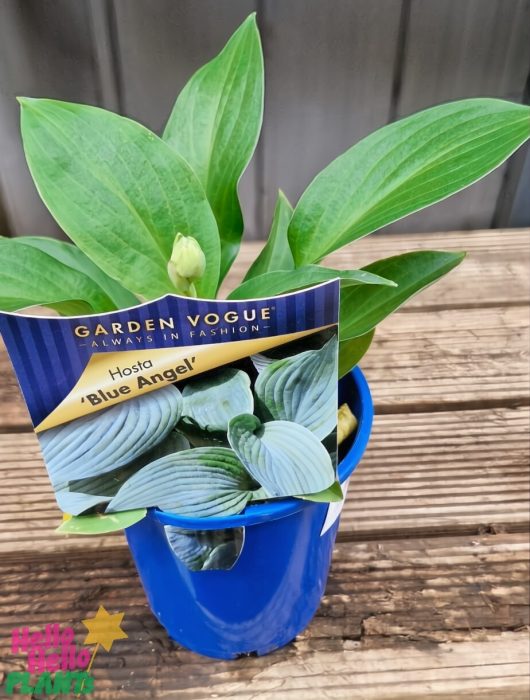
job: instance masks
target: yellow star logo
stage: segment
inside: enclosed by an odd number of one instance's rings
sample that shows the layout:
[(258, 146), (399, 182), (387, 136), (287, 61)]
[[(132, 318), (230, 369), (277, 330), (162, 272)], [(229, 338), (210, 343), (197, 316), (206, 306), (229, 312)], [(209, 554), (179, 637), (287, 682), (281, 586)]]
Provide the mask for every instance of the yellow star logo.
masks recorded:
[(128, 638), (128, 635), (121, 629), (120, 625), (124, 617), (124, 613), (109, 614), (103, 606), (100, 606), (95, 617), (82, 620), (82, 622), (89, 631), (84, 641), (85, 646), (94, 644), (103, 646), (106, 651), (110, 651), (115, 640)]

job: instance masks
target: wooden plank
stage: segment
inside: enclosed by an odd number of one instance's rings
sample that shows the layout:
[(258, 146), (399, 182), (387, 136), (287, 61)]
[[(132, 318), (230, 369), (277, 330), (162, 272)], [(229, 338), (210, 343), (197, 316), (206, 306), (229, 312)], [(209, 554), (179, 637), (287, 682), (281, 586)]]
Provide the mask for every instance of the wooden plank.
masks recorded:
[[(247, 15), (256, 10), (257, 4), (256, 0), (233, 0), (229, 3), (220, 3), (214, 0), (158, 0), (155, 10), (144, 3), (130, 2), (126, 0), (113, 0), (116, 19), (116, 37), (124, 113), (145, 124), (158, 133), (162, 131), (177, 95), (194, 72), (218, 53), (230, 36)], [(240, 191), (247, 235), (251, 238), (259, 237), (255, 218), (256, 202), (256, 175), (255, 166), (252, 162), (241, 180)]]
[(530, 390), (528, 374), (529, 322), (527, 307), (493, 307), (482, 310), (448, 309), (429, 313), (415, 312), (397, 314), (385, 321), (378, 329), (373, 347), (361, 362), (370, 384), (377, 410), (381, 413), (434, 411), (492, 406), (528, 405)]
[(352, 477), (346, 503), (342, 514), (339, 538), (345, 539), (376, 539), (405, 536), (511, 530), (517, 529), (526, 531), (530, 517), (529, 504), (530, 496), (528, 484), (530, 459), (528, 437), (530, 414), (528, 408), (519, 408), (376, 416), (370, 442), (364, 458)]
[[(339, 540), (387, 539), (407, 536), (477, 533), (488, 530), (526, 530), (529, 522), (529, 500), (528, 481), (529, 459), (528, 431), (530, 420), (528, 408), (414, 414), (384, 415), (376, 417), (373, 432), (366, 455), (352, 477), (347, 501), (342, 514)], [(112, 549), (124, 546), (122, 534), (102, 538), (64, 537), (53, 533), (61, 518), (40, 455), (36, 437), (30, 433), (0, 435), (0, 501), (3, 505), (0, 514), (0, 555), (6, 558), (26, 558), (37, 553), (69, 552)]]
[[(363, 239), (328, 258), (327, 264), (341, 268), (361, 266), (377, 258), (423, 248), (466, 249), (470, 252), (463, 264), (434, 286), (410, 301), (403, 310), (381, 324), (372, 347), (362, 363), (371, 384), (377, 409), (381, 412), (438, 410), (459, 406), (478, 407), (484, 404), (514, 405), (528, 402), (528, 302), (530, 298), (528, 268), (530, 245), (528, 231), (513, 231), (430, 234), (426, 236), (402, 235), (378, 235)], [(242, 252), (235, 272), (224, 289), (230, 288), (257, 253), (258, 244), (248, 244)]]
[[(530, 300), (530, 279), (528, 272), (530, 261), (530, 230), (513, 230), (430, 233), (425, 235), (396, 233), (390, 237), (384, 234), (377, 234), (363, 238), (327, 257), (322, 263), (338, 269), (358, 268), (379, 259), (415, 250), (428, 249), (468, 252), (466, 259), (446, 277), (408, 302), (403, 310), (429, 310), (433, 308), (486, 306), (496, 305), (527, 304)], [(221, 291), (223, 297), (241, 280), (245, 272), (258, 254), (263, 244), (256, 242), (247, 242), (242, 248), (239, 256)]]
[[(349, 499), (343, 517), (343, 537), (386, 537), (415, 532), (468, 532), (491, 526), (521, 528), (526, 522), (523, 484), (526, 477), (524, 447), (528, 425), (527, 412), (512, 407), (528, 402), (527, 330), (528, 322), (522, 303), (523, 278), (515, 306), (495, 306), (482, 310), (445, 308), (434, 313), (422, 313), (415, 308), (409, 313), (400, 313), (383, 325), (371, 351), (363, 363), (373, 391), (376, 408), (382, 414), (376, 421), (373, 439), (365, 461), (355, 476), (360, 498)], [(14, 479), (13, 468), (27, 475), (28, 489), (15, 504), (9, 497), (4, 516), (4, 554), (20, 547), (21, 552), (34, 551), (36, 541), (44, 551), (55, 551), (65, 544), (51, 535), (58, 516), (32, 434), (2, 437), (4, 478)], [(492, 233), (469, 234), (469, 246), (485, 265), (484, 274), (489, 277), (491, 260), (502, 258), (505, 247), (508, 251), (506, 277), (513, 261), (526, 259), (527, 236), (503, 231), (502, 238)], [(5, 353), (2, 377), (3, 394), (0, 413), (4, 428), (28, 429), (28, 422), (12, 375), (7, 373)], [(469, 303), (469, 286), (462, 281), (462, 287), (442, 297)], [(379, 236), (369, 242), (376, 257), (384, 253), (389, 237)], [(397, 236), (391, 240), (398, 250), (410, 248), (413, 236)], [(460, 247), (461, 234), (446, 234), (449, 247)], [(92, 544), (105, 547), (120, 546), (116, 538)], [(444, 236), (429, 236), (426, 243), (435, 248)], [(69, 540), (67, 547), (71, 552), (87, 540)], [(361, 256), (368, 254), (367, 240), (358, 243)], [(441, 290), (460, 272), (456, 271), (438, 285)], [(403, 488), (397, 486), (393, 472), (398, 472)], [(5, 481), (4, 488), (11, 488), (14, 482)], [(455, 447), (448, 455), (446, 443)], [(414, 453), (414, 469), (410, 464), (410, 455)], [(497, 279), (498, 290), (503, 280)]]
[(92, 42), (88, 9), (85, 3), (73, 3), (66, 0), (27, 0), (22, 3), (12, 0), (6, 0), (0, 4), (0, 83), (2, 87), (0, 94), (0, 151), (3, 157), (0, 172), (1, 188), (11, 228), (10, 235), (39, 235), (60, 236), (59, 229), (39, 198), (25, 162), (19, 131), (19, 108), (16, 95), (57, 98), (77, 102), (98, 103), (98, 78), (92, 54)]
[[(444, 0), (411, 0), (409, 22), (397, 106), (397, 116), (401, 117), (429, 106), (450, 100), (479, 96), (499, 97), (518, 101), (522, 99), (530, 61), (530, 2), (526, 0)], [(389, 227), (393, 231), (425, 231), (448, 230), (457, 228), (474, 229), (491, 226), (505, 170), (501, 167), (471, 188)]]
[(523, 626), (528, 623), (528, 545), (524, 535), (501, 535), (475, 538), (455, 538), (339, 545), (336, 549), (331, 573), (321, 607), (311, 625), (289, 646), (271, 656), (224, 662), (200, 657), (171, 642), (150, 613), (128, 553), (76, 558), (28, 561), (4, 566), (0, 618), (0, 673), (19, 668), (21, 660), (9, 652), (11, 629), (26, 626), (37, 630), (51, 621), (74, 626), (79, 644), (86, 633), (79, 620), (94, 614), (101, 603), (110, 611), (125, 611), (123, 626), (129, 637), (119, 641), (109, 654), (97, 654), (93, 673), (97, 700), (176, 697), (186, 700), (204, 700), (206, 687), (209, 697), (237, 698), (241, 700), (314, 697), (391, 699), (454, 698), (464, 693), (472, 698), (523, 699), (528, 686), (528, 643)]
[(375, 405), (380, 413), (399, 412), (412, 412), (507, 405), (511, 406), (527, 404), (529, 399), (528, 364), (529, 331), (527, 310), (523, 307), (496, 307), (482, 310), (450, 309), (429, 313), (415, 312), (397, 314), (384, 322), (378, 330), (372, 348), (361, 362), (373, 392)]
[[(371, 385), (376, 407), (379, 413), (416, 412), (497, 406), (514, 406), (528, 404), (530, 391), (528, 375), (529, 322), (527, 308), (520, 306), (478, 309), (441, 309), (427, 313), (416, 311), (396, 314), (380, 325), (369, 353), (363, 359), (361, 364)], [(0, 406), (0, 425), (3, 430), (29, 428), (29, 420), (18, 391), (14, 377), (8, 369), (8, 361), (3, 353), (0, 357), (0, 375), (3, 379)]]
[[(380, 326), (373, 346), (363, 362), (374, 388), (376, 404), (380, 410), (419, 410), (435, 401), (447, 406), (464, 401), (503, 401), (520, 402), (528, 396), (527, 354), (528, 350), (528, 314), (523, 306), (530, 298), (528, 268), (530, 257), (530, 239), (528, 230), (516, 231), (429, 234), (421, 237), (409, 234), (379, 235), (365, 238), (330, 257), (326, 263), (339, 268), (359, 267), (378, 258), (422, 248), (456, 250), (466, 249), (470, 252), (465, 261), (440, 282), (413, 299), (401, 311)], [(8, 359), (2, 347), (0, 355), (0, 429), (28, 428), (29, 419)], [(239, 281), (263, 244), (246, 242), (223, 288), (224, 294)], [(487, 376), (497, 380), (490, 385), (483, 382)], [(445, 378), (436, 384), (435, 373)], [(462, 393), (461, 380), (465, 382), (466, 392)], [(494, 306), (482, 313), (480, 308)], [(390, 379), (398, 384), (387, 385)], [(401, 387), (407, 391), (400, 396)], [(391, 375), (385, 374), (390, 367)]]
[(314, 176), (333, 159), (361, 138), (387, 122), (392, 92), (393, 70), (397, 44), (401, 3), (385, 0), (374, 3), (369, 0), (334, 0), (332, 12), (327, 4), (317, 0), (282, 2), (264, 0), (260, 16), (264, 31), (267, 95), (260, 155), (263, 165), (261, 193), (263, 199), (262, 232), (268, 232), (278, 188), (282, 189), (294, 203)]

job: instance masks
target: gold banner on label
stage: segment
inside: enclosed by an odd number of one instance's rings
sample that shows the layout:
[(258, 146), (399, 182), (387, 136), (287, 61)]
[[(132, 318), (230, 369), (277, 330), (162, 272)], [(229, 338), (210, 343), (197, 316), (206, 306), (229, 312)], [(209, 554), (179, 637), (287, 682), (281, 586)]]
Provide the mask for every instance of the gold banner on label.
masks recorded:
[(142, 394), (215, 368), (317, 332), (330, 326), (271, 337), (204, 345), (146, 350), (136, 350), (93, 354), (75, 386), (60, 404), (35, 428), (35, 432), (40, 432), (103, 409)]

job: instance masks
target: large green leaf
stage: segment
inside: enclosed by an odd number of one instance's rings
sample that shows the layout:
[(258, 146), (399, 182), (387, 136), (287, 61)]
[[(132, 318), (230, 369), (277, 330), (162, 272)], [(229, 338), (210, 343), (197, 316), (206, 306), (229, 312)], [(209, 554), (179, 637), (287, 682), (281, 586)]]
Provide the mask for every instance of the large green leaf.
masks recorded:
[(62, 315), (74, 315), (110, 311), (116, 308), (112, 301), (99, 284), (85, 274), (66, 265), (42, 251), (25, 244), (22, 238), (11, 239), (0, 237), (0, 310), (13, 311), (36, 305), (52, 307)]
[[(25, 236), (17, 239), (21, 243), (42, 251), (67, 266), (87, 276), (101, 288), (112, 301), (116, 309), (122, 309), (138, 304), (138, 299), (118, 282), (110, 277), (100, 268), (96, 265), (76, 246), (70, 243), (46, 237), (39, 237)], [(95, 311), (104, 311), (108, 309), (95, 309)]]
[(459, 191), (488, 173), (502, 162), (530, 136), (530, 107), (495, 99), (469, 99), (441, 105), (418, 113), (382, 128), (368, 136), (335, 160), (314, 179), (302, 196), (294, 212), (289, 229), (289, 240), (297, 267), (318, 261), (332, 251), (373, 231)]
[(290, 270), (294, 268), (294, 262), (287, 235), (289, 225), (293, 212), (293, 208), (282, 191), (280, 189), (275, 208), (270, 232), (265, 245), (256, 259), (249, 268), (245, 276), (244, 281), (265, 273), (280, 270)]
[(343, 291), (341, 299), (339, 332), (341, 341), (367, 334), (380, 322), (398, 308), (411, 297), (443, 276), (459, 264), (465, 258), (465, 253), (430, 251), (414, 251), (375, 262), (365, 267), (365, 270), (388, 277), (397, 282), (397, 288), (383, 287), (351, 287)]
[(101, 514), (74, 516), (64, 521), (56, 530), (57, 534), (78, 535), (98, 535), (112, 532), (126, 528), (143, 519), (148, 511), (144, 508), (111, 514)]
[(270, 416), (276, 420), (293, 421), (307, 428), (321, 441), (337, 426), (337, 336), (332, 336), (320, 350), (311, 350), (273, 362), (263, 367), (259, 373), (255, 386), (256, 395)]
[(184, 421), (189, 418), (193, 425), (208, 431), (227, 431), (230, 419), (239, 414), (253, 412), (254, 406), (250, 378), (244, 371), (232, 368), (227, 368), (211, 372), (206, 376), (190, 380), (183, 389), (183, 409), (182, 414)]
[(241, 512), (251, 498), (256, 485), (232, 449), (220, 447), (205, 447), (187, 450), (164, 457), (148, 465), (131, 477), (120, 489), (107, 508), (107, 512), (146, 506), (156, 506), (169, 512), (198, 517), (230, 515)]
[(186, 161), (154, 134), (136, 122), (98, 108), (44, 99), (20, 98), (22, 109), (22, 134), (27, 161), (42, 199), (61, 227), (88, 257), (111, 277), (133, 292), (147, 298), (153, 298), (175, 290), (166, 271), (177, 232), (193, 237), (199, 242), (207, 260), (205, 276), (195, 284), (201, 296), (214, 296), (219, 276), (220, 245), (215, 219), (200, 182)]
[(339, 378), (348, 373), (351, 369), (357, 365), (369, 348), (372, 342), (375, 332), (375, 328), (364, 335), (339, 342)]
[(315, 265), (310, 265), (291, 270), (279, 270), (266, 273), (252, 278), (240, 285), (228, 295), (228, 299), (235, 300), (274, 296), (324, 282), (333, 279), (340, 278), (342, 287), (353, 285), (375, 285), (396, 286), (394, 282), (377, 275), (369, 273), (364, 270), (337, 270)]
[(73, 480), (96, 476), (125, 465), (154, 447), (167, 437), (179, 419), (182, 408), (182, 396), (176, 387), (170, 385), (158, 390), (129, 399), (111, 407), (39, 433), (38, 437), (48, 471), (53, 484), (57, 486)]
[(263, 423), (255, 416), (248, 414), (235, 417), (230, 423), (228, 434), (230, 444), (249, 472), (264, 488), (270, 497), (282, 497), (316, 493), (329, 487), (335, 480), (335, 471), (329, 454), (318, 438), (309, 430), (301, 425), (287, 421), (272, 421)]
[(200, 178), (217, 219), (221, 240), (221, 280), (225, 275), (238, 252), (243, 230), (243, 220), (237, 193), (238, 182), (250, 159), (257, 143), (263, 115), (263, 59), (255, 15), (250, 15), (233, 35), (219, 55), (196, 72), (178, 97), (162, 138), (188, 161)]

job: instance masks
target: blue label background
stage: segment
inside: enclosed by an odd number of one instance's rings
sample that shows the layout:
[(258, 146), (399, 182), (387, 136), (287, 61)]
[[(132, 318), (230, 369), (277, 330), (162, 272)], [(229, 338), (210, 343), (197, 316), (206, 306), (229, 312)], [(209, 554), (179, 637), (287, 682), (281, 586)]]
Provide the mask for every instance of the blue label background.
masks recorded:
[[(261, 300), (232, 301), (185, 298), (172, 295), (129, 309), (97, 315), (68, 318), (45, 318), (0, 312), (0, 329), (34, 425), (38, 425), (68, 395), (79, 379), (92, 354), (106, 352), (125, 352), (133, 350), (215, 344), (288, 334), (338, 323), (340, 281), (334, 280), (322, 285), (288, 295)], [(129, 321), (137, 321), (142, 325), (144, 320), (174, 317), (174, 329), (146, 331), (143, 327), (138, 333), (129, 333), (118, 336), (103, 335), (80, 338), (74, 335), (74, 329), (81, 324), (93, 331), (99, 322), (107, 328), (114, 322), (125, 324)], [(233, 327), (237, 332), (214, 336), (210, 335), (211, 326), (200, 322), (193, 328), (186, 317), (200, 315), (202, 320), (207, 313), (215, 313), (222, 317), (218, 327)], [(101, 340), (112, 337), (131, 338), (134, 342), (128, 345), (101, 347)], [(240, 313), (240, 321), (233, 324), (223, 323), (222, 316), (228, 311)], [(247, 322), (242, 319), (242, 312), (256, 308), (256, 321)], [(260, 320), (260, 311), (267, 307), (271, 308), (270, 320)], [(151, 343), (136, 342), (136, 336), (150, 335), (153, 339)], [(260, 324), (259, 332), (250, 332), (251, 324)], [(178, 333), (179, 339), (170, 339), (170, 333)], [(93, 340), (97, 340), (99, 348), (90, 347)], [(247, 332), (239, 333), (240, 326), (247, 326)], [(194, 337), (189, 338), (190, 329), (195, 331)], [(200, 331), (205, 331), (207, 336), (200, 338)]]

